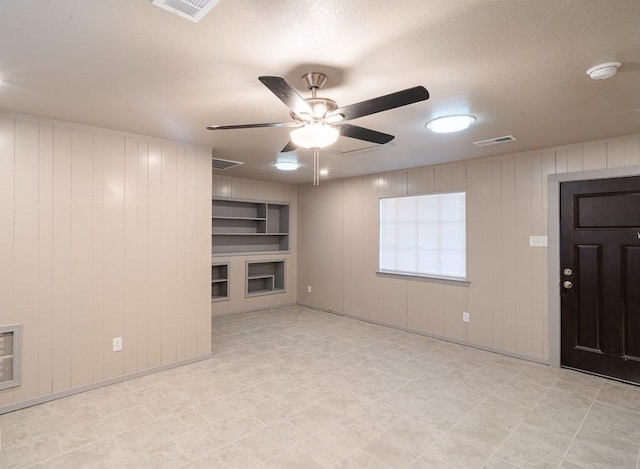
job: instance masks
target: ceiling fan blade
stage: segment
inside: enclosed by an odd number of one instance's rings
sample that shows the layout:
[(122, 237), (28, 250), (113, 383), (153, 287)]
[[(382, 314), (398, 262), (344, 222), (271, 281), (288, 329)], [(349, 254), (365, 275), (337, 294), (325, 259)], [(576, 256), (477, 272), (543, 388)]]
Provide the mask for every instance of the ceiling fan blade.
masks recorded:
[(302, 125), (295, 122), (289, 122), (287, 123), (263, 123), (251, 124), (229, 125), (214, 125), (206, 127), (209, 130), (219, 130), (242, 129), (256, 128), (273, 127), (298, 127)]
[(290, 152), (296, 150), (298, 146), (291, 141), (289, 141), (285, 147), (280, 151), (283, 153)]
[(337, 109), (331, 114), (342, 114), (345, 120), (350, 120), (414, 103), (428, 99), (429, 95), (427, 89), (421, 86), (417, 86), (412, 88), (349, 105)]
[(393, 135), (387, 134), (362, 127), (349, 124), (338, 124), (334, 126), (340, 129), (340, 134), (343, 136), (349, 137), (379, 144), (386, 144), (395, 138)]
[(281, 100), (284, 104), (296, 114), (300, 115), (304, 113), (313, 115), (313, 111), (306, 101), (297, 93), (295, 89), (282, 78), (273, 76), (260, 76), (259, 81), (261, 82)]

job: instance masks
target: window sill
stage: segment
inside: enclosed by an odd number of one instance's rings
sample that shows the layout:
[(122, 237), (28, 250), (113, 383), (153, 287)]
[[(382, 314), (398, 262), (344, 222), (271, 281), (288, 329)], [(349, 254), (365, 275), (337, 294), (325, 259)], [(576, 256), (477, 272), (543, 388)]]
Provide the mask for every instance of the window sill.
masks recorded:
[(378, 271), (375, 273), (379, 276), (394, 278), (400, 278), (408, 280), (418, 281), (464, 287), (468, 287), (471, 281), (450, 278), (421, 275), (404, 273), (387, 271)]

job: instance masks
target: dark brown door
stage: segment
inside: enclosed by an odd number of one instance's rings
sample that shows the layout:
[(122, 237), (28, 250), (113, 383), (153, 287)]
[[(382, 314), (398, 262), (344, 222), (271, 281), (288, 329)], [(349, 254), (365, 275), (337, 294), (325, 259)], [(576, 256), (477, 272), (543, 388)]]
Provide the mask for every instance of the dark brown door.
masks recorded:
[(612, 179), (561, 183), (561, 337), (561, 364), (565, 366), (633, 382), (640, 383), (640, 176)]

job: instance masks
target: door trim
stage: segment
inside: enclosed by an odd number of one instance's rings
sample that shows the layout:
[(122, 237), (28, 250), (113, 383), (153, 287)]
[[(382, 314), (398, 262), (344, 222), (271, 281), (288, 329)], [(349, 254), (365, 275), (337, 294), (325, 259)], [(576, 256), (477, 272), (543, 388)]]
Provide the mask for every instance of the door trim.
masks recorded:
[(560, 334), (560, 234), (560, 183), (594, 179), (607, 179), (632, 176), (640, 176), (640, 166), (632, 166), (607, 169), (555, 174), (548, 175), (548, 188), (547, 192), (548, 208), (548, 311), (549, 365), (558, 368), (560, 367), (560, 347), (561, 343)]

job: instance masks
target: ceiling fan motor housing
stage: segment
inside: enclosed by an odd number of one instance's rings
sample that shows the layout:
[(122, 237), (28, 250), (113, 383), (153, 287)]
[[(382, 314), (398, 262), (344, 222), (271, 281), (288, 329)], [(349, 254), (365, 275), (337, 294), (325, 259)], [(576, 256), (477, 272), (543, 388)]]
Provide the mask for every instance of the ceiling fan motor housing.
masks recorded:
[(306, 87), (310, 90), (319, 89), (323, 87), (326, 82), (327, 78), (325, 74), (318, 72), (308, 72), (301, 77)]

